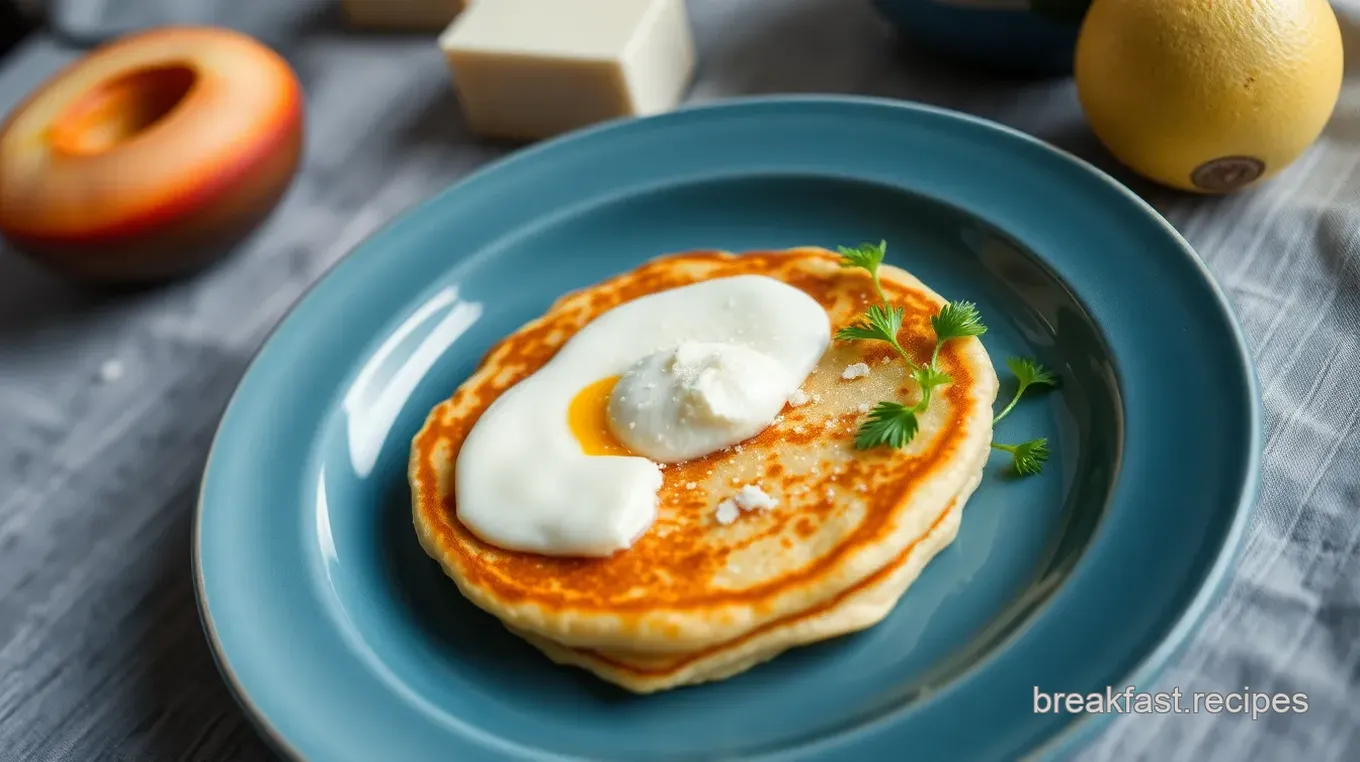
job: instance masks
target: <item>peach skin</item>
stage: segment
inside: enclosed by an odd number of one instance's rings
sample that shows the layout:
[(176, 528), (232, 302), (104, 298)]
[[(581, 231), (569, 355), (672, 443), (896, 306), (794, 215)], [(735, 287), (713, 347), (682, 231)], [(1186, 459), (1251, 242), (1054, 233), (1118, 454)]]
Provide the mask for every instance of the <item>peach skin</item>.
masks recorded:
[(94, 51), (57, 73), (15, 109), (0, 129), (0, 232), (17, 248), (50, 267), (80, 279), (118, 283), (159, 280), (202, 267), (224, 253), (266, 217), (287, 189), (301, 160), (305, 101), (295, 74), (280, 56), (248, 36), (229, 30), (204, 27), (162, 27), (121, 38)]

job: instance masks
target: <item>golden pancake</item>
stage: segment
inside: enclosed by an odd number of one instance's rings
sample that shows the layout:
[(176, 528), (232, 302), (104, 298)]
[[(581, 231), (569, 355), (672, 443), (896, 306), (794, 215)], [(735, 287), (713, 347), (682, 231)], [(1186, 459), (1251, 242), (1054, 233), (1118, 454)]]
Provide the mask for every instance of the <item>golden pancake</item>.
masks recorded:
[(957, 535), (963, 507), (981, 479), (981, 469), (960, 495), (943, 509), (927, 532), (898, 557), (866, 579), (830, 600), (805, 611), (770, 623), (722, 645), (684, 654), (643, 654), (570, 648), (533, 634), (512, 630), (557, 663), (584, 668), (605, 680), (640, 694), (728, 678), (772, 659), (791, 648), (873, 627), (896, 608), (899, 600), (927, 564), (940, 551), (947, 547)]
[[(607, 310), (637, 297), (709, 279), (742, 274), (768, 275), (802, 290), (826, 308), (833, 331), (855, 321), (876, 298), (868, 275), (840, 267), (838, 255), (820, 248), (743, 254), (697, 252), (668, 256), (560, 299), (544, 316), (527, 324), (495, 346), (474, 375), (432, 412), (413, 443), (410, 465), (414, 523), (421, 542), (466, 597), (516, 631), (562, 647), (632, 654), (688, 654), (725, 645), (758, 629), (767, 634), (758, 650), (776, 652), (807, 637), (772, 636), (789, 630), (791, 618), (851, 594), (931, 533), (944, 510), (976, 475), (988, 451), (997, 379), (988, 355), (976, 338), (951, 340), (940, 353), (940, 365), (954, 380), (938, 390), (915, 438), (905, 449), (854, 450), (853, 436), (868, 407), (884, 399), (913, 401), (920, 392), (889, 346), (863, 341), (834, 343), (803, 386), (813, 401), (786, 409), (773, 426), (739, 446), (664, 469), (657, 521), (632, 547), (607, 558), (563, 558), (505, 550), (483, 542), (458, 522), (452, 481), (457, 450), (476, 421), (497, 396), (544, 365), (574, 333)], [(906, 310), (899, 341), (916, 360), (926, 362), (935, 343), (929, 321), (945, 300), (903, 270), (885, 266), (879, 272), (889, 300)], [(727, 526), (716, 521), (715, 506), (744, 484), (756, 484), (779, 501), (773, 509), (747, 512)], [(841, 372), (858, 361), (870, 364), (870, 376), (846, 381)], [(533, 478), (533, 452), (525, 452), (524, 478)], [(686, 683), (695, 675), (672, 675)]]

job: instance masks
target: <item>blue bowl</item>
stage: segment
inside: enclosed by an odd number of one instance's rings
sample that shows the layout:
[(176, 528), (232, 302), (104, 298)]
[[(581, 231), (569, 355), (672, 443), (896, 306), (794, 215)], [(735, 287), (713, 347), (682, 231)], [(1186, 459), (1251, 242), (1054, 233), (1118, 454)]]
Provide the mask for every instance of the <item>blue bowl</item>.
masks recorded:
[(902, 34), (913, 42), (936, 52), (974, 64), (1018, 74), (1046, 76), (1063, 76), (1071, 73), (1078, 30), (1089, 0), (874, 0), (875, 6)]

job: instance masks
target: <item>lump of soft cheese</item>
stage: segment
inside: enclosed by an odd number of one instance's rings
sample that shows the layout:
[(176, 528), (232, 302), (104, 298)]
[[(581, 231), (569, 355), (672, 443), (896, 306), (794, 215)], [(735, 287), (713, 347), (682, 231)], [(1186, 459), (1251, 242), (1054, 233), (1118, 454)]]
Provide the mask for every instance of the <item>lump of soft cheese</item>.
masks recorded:
[(778, 502), (757, 485), (744, 485), (738, 492), (734, 499), (738, 507), (744, 511), (761, 510), (766, 510), (776, 506)]
[(444, 31), (438, 41), (451, 69), (465, 120), (473, 131), (490, 137), (535, 140), (609, 119), (652, 114), (671, 109), (682, 99), (694, 71), (695, 51), (683, 0), (495, 0), (475, 3)]
[(725, 525), (733, 523), (742, 512), (759, 511), (767, 510), (777, 506), (778, 502), (757, 485), (745, 485), (738, 490), (737, 494), (733, 497), (726, 498), (719, 502), (714, 516), (719, 523)]
[(741, 442), (763, 431), (781, 410), (789, 393), (789, 386), (803, 383), (807, 368), (787, 368), (768, 355), (737, 343), (684, 341), (674, 348), (652, 353), (633, 365), (618, 381), (611, 395), (608, 409), (610, 430), (629, 450), (659, 462), (683, 462)]
[(854, 380), (863, 377), (869, 376), (871, 372), (869, 367), (866, 363), (860, 362), (847, 366), (842, 373), (842, 378), (846, 380)]
[(342, 11), (348, 24), (353, 27), (388, 30), (437, 31), (445, 28), (468, 6), (469, 0), (340, 0)]

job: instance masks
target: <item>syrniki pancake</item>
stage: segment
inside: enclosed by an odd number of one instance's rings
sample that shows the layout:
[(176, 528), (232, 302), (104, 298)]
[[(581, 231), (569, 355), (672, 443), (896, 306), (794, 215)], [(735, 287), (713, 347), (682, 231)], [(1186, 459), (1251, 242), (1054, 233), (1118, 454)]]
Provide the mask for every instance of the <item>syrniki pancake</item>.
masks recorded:
[[(414, 441), (410, 470), (414, 520), (422, 545), (471, 600), (562, 661), (580, 664), (623, 686), (642, 691), (725, 676), (747, 668), (791, 646), (865, 627), (881, 619), (930, 557), (951, 540), (990, 443), (996, 377), (986, 352), (975, 337), (948, 342), (939, 359), (954, 381), (938, 389), (916, 437), (904, 450), (854, 450), (853, 433), (870, 405), (881, 399), (913, 400), (919, 392), (889, 348), (868, 342), (834, 343), (802, 386), (809, 402), (786, 408), (774, 425), (739, 446), (664, 468), (657, 520), (630, 548), (606, 558), (564, 558), (504, 550), (481, 541), (457, 520), (452, 463), (470, 429), (494, 398), (544, 365), (573, 334), (609, 309), (642, 296), (702, 281), (745, 274), (765, 275), (801, 289), (826, 310), (833, 331), (854, 321), (876, 298), (869, 277), (840, 267), (837, 255), (819, 248), (740, 255), (704, 251), (665, 257), (565, 298), (493, 348), (478, 371), (448, 400), (435, 408)], [(906, 311), (899, 341), (915, 357), (926, 360), (934, 343), (929, 321), (945, 301), (903, 270), (884, 266), (880, 272), (887, 298)], [(744, 512), (728, 525), (719, 521), (716, 506), (749, 484), (776, 498), (774, 508)], [(696, 654), (708, 654), (649, 678), (609, 666)], [(861, 361), (872, 369), (866, 378), (845, 379), (844, 369)], [(533, 452), (523, 453), (524, 477), (533, 479)]]
[(981, 469), (962, 490), (935, 518), (923, 536), (898, 557), (858, 585), (825, 602), (793, 616), (767, 624), (729, 642), (686, 654), (643, 654), (574, 649), (532, 634), (513, 630), (555, 662), (587, 669), (601, 678), (641, 694), (724, 679), (772, 659), (791, 648), (873, 627), (895, 609), (900, 599), (931, 559), (955, 539), (964, 506), (981, 479)]

